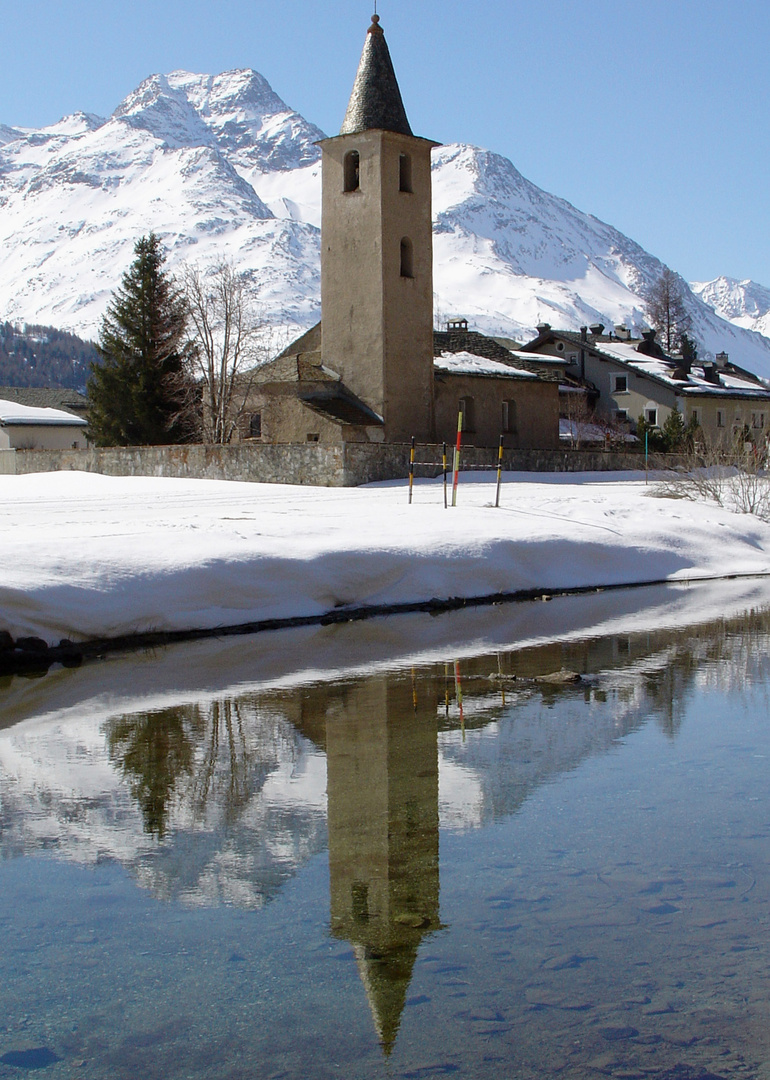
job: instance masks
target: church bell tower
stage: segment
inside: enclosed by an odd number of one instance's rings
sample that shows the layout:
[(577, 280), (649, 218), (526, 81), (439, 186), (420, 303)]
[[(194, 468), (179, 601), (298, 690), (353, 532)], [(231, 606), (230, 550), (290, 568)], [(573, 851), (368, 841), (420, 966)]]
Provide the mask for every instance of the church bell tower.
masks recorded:
[(340, 135), (322, 141), (322, 253), (321, 258), (322, 364), (340, 375), (346, 387), (383, 418), (385, 442), (434, 439), (432, 233), (430, 151), (436, 143), (412, 135), (378, 15), (373, 15)]

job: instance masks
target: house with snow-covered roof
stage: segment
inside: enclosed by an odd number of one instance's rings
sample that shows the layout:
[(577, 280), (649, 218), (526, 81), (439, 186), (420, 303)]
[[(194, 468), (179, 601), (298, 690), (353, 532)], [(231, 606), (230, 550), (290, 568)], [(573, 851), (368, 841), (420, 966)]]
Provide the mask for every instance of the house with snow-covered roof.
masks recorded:
[(605, 334), (603, 326), (599, 325), (576, 332), (556, 330), (542, 323), (535, 338), (521, 347), (525, 354), (548, 354), (566, 359), (565, 373), (579, 381), (593, 394), (597, 412), (633, 427), (641, 416), (651, 427), (662, 427), (674, 408), (681, 413), (686, 423), (695, 421), (708, 441), (715, 442), (728, 440), (747, 430), (754, 441), (765, 441), (770, 427), (770, 387), (755, 375), (731, 362), (726, 353), (718, 353), (715, 361), (687, 361), (684, 357), (667, 355), (655, 339), (655, 331), (649, 330), (639, 339), (633, 339), (623, 326)]
[(86, 430), (88, 421), (64, 410), (24, 405), (17, 402), (0, 399), (0, 449), (44, 449), (48, 450), (85, 449), (87, 445)]

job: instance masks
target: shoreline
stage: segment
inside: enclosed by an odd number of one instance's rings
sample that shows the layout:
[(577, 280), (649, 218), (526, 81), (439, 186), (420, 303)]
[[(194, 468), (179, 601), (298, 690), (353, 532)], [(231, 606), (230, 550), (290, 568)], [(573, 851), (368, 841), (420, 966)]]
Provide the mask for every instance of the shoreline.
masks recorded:
[(422, 601), (342, 606), (320, 614), (265, 619), (215, 627), (142, 632), (90, 639), (78, 642), (66, 639), (53, 646), (36, 637), (21, 637), (10, 646), (11, 636), (0, 629), (6, 647), (0, 641), (0, 677), (17, 675), (42, 676), (57, 663), (69, 668), (78, 668), (85, 662), (103, 659), (112, 654), (135, 652), (187, 642), (258, 634), (287, 629), (348, 623), (415, 613), (441, 614), (466, 608), (494, 606), (517, 603), (547, 602), (554, 598), (631, 590), (655, 586), (701, 584), (711, 582), (770, 578), (770, 571), (764, 572), (737, 572), (720, 575), (692, 575), (675, 579), (667, 578), (621, 583), (598, 584), (549, 589), (541, 587), (467, 597), (432, 598)]

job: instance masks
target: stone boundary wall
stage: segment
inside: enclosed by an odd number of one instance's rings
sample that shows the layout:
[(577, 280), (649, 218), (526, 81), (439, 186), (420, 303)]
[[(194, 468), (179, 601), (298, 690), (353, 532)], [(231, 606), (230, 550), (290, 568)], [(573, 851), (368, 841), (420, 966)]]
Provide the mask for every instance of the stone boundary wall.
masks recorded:
[[(343, 446), (244, 443), (221, 446), (192, 444), (158, 447), (92, 448), (85, 450), (48, 451), (44, 450), (0, 450), (0, 474), (20, 475), (40, 472), (76, 470), (118, 476), (150, 476), (314, 485), (339, 487), (407, 477), (410, 451), (409, 444), (383, 444), (349, 443)], [(644, 465), (642, 454), (604, 451), (556, 450), (504, 450), (503, 464), (505, 470), (535, 472), (566, 472), (640, 470)], [(497, 449), (466, 447), (462, 454), (463, 465), (487, 465), (493, 471), (497, 465)], [(416, 461), (441, 463), (442, 445), (417, 445)], [(654, 468), (671, 467), (678, 463), (676, 456), (656, 457)], [(441, 475), (440, 464), (432, 468), (417, 466), (416, 477)], [(452, 465), (452, 450), (448, 446), (448, 467)]]

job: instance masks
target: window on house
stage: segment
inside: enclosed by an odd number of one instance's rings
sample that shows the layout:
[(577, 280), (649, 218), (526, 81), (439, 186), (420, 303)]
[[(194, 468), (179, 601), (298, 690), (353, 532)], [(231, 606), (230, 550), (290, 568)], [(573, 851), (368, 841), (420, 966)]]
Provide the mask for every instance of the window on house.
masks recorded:
[(410, 239), (405, 237), (401, 240), (400, 249), (400, 276), (406, 278), (413, 278), (414, 274), (413, 269), (413, 245)]
[(613, 393), (624, 393), (628, 392), (628, 379), (626, 375), (616, 375), (618, 374), (612, 376), (613, 382)]
[(698, 409), (693, 408), (691, 411), (691, 416), (692, 422), (696, 425), (700, 425), (700, 417)]
[(319, 433), (307, 433), (306, 440), (311, 443), (315, 443), (319, 442), (320, 437)]
[(763, 429), (765, 425), (765, 414), (753, 412), (752, 415), (752, 429)]
[(249, 438), (261, 438), (262, 434), (262, 420), (261, 413), (252, 413), (249, 419)]
[(355, 150), (351, 150), (344, 156), (344, 192), (352, 192), (358, 190), (360, 185), (360, 159), (359, 152)]
[(725, 428), (725, 418), (723, 410), (717, 410), (717, 428)]
[(399, 157), (399, 191), (411, 193), (413, 191), (412, 182), (412, 163), (411, 158), (408, 154), (402, 153)]
[(459, 411), (461, 418), (461, 430), (465, 432), (475, 432), (475, 420), (474, 399), (471, 397), (460, 398), (458, 405)]
[(629, 418), (628, 411), (627, 409), (619, 409), (615, 411), (615, 417), (617, 421), (623, 423), (628, 422)]
[(515, 400), (506, 400), (502, 402), (502, 431), (506, 433), (516, 433), (517, 429), (517, 412)]
[(658, 423), (658, 412), (657, 408), (646, 408), (644, 414), (645, 422), (650, 426), (655, 427)]
[(578, 357), (577, 353), (570, 353), (567, 358), (570, 365), (576, 365), (578, 361)]

